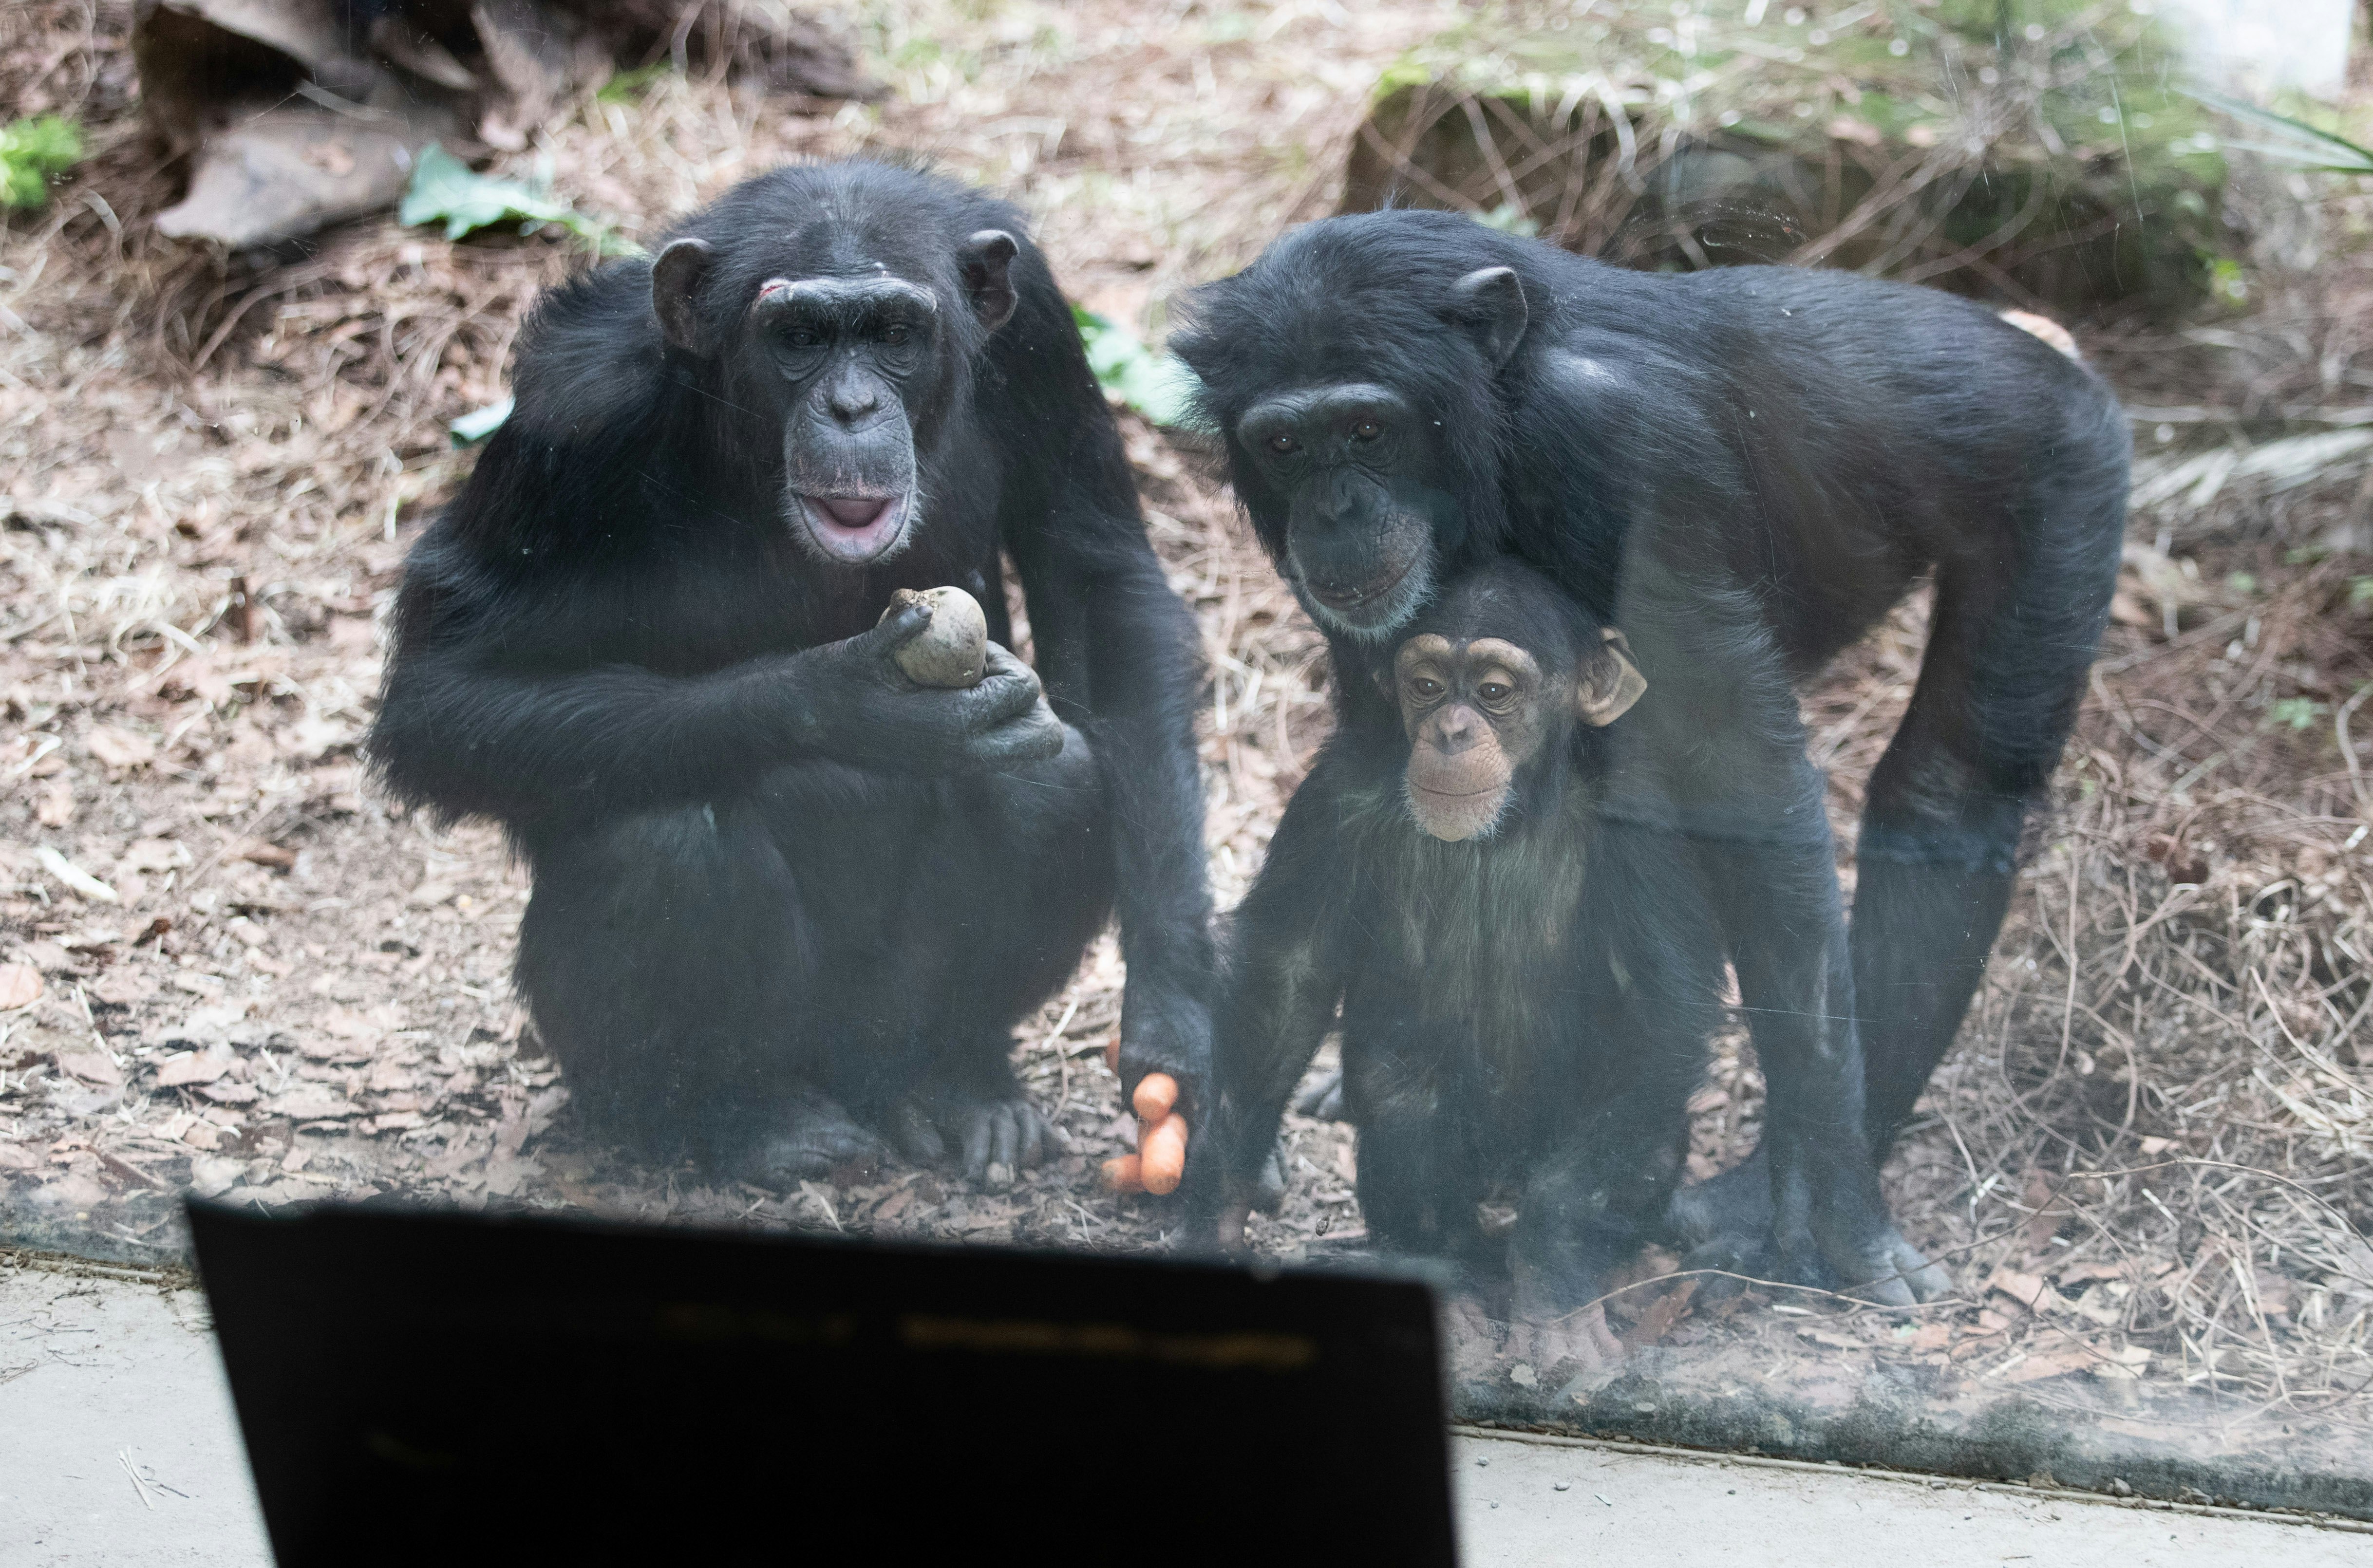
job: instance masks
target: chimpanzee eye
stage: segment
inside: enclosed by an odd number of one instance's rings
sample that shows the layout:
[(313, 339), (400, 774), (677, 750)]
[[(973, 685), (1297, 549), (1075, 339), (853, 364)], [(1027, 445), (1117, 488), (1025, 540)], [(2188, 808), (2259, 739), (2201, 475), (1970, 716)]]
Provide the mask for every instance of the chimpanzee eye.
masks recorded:
[(1273, 452), (1281, 455), (1290, 454), (1299, 449), (1299, 443), (1291, 434), (1280, 433), (1269, 437), (1265, 444)]
[(1505, 683), (1496, 682), (1487, 682), (1479, 687), (1479, 693), (1486, 703), (1496, 705), (1507, 702), (1513, 695), (1513, 689)]
[(883, 343), (892, 346), (905, 345), (909, 341), (910, 330), (906, 324), (896, 323), (889, 326), (882, 333), (881, 340)]
[(1363, 418), (1353, 424), (1350, 430), (1354, 439), (1363, 442), (1372, 441), (1381, 436), (1382, 427), (1376, 420)]
[(1413, 694), (1421, 700), (1430, 702), (1439, 697), (1444, 691), (1444, 684), (1431, 678), (1420, 677), (1412, 679), (1410, 686)]
[(798, 348), (812, 348), (823, 343), (820, 333), (811, 327), (796, 326), (786, 331), (783, 336), (788, 346)]

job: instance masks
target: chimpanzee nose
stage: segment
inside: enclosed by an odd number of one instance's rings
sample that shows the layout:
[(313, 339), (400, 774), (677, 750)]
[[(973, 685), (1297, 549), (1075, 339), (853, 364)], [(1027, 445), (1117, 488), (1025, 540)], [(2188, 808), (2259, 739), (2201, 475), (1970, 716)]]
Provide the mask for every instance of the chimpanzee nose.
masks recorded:
[(1332, 528), (1358, 518), (1365, 497), (1361, 488), (1350, 475), (1338, 473), (1327, 477), (1315, 487), (1314, 510), (1318, 520)]
[(876, 412), (881, 404), (877, 390), (869, 384), (843, 384), (833, 389), (827, 396), (827, 404), (834, 417), (842, 426), (853, 428)]
[(1463, 709), (1457, 709), (1436, 719), (1433, 733), (1434, 749), (1446, 755), (1455, 755), (1470, 748), (1478, 738), (1478, 728), (1473, 715)]

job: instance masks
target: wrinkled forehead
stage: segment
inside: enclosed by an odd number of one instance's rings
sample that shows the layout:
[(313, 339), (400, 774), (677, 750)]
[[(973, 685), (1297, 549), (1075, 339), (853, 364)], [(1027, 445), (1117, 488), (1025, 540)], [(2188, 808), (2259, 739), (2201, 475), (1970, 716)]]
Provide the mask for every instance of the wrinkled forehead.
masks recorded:
[(1422, 633), (1405, 641), (1396, 654), (1396, 670), (1404, 674), (1421, 668), (1449, 670), (1461, 668), (1479, 674), (1488, 670), (1502, 672), (1525, 684), (1539, 679), (1539, 663), (1529, 651), (1513, 642), (1490, 635), (1456, 639), (1436, 633)]
[(803, 301), (843, 303), (866, 296), (905, 292), (939, 301), (953, 285), (954, 258), (941, 237), (920, 231), (895, 211), (880, 211), (875, 204), (836, 201), (802, 194), (784, 201), (765, 221), (749, 226), (719, 258), (729, 285), (747, 297), (769, 284), (800, 285)]

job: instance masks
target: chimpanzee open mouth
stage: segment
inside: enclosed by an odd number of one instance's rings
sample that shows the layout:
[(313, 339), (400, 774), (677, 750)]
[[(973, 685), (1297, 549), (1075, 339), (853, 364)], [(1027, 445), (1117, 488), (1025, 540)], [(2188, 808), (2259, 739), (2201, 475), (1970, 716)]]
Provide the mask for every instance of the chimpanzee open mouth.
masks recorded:
[(884, 496), (828, 496), (801, 494), (797, 497), (802, 523), (820, 549), (833, 560), (852, 564), (863, 564), (883, 557), (903, 541), (909, 510), (907, 494)]

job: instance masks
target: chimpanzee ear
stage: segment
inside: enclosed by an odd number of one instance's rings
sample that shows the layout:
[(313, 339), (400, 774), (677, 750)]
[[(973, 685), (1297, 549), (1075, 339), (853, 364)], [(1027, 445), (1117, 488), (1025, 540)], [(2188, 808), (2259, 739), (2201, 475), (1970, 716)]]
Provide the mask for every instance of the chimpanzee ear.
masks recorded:
[(711, 245), (700, 239), (687, 237), (670, 243), (653, 263), (651, 274), (652, 305), (666, 337), (672, 345), (687, 353), (706, 358), (709, 351), (695, 308), (694, 296), (714, 255)]
[(1494, 369), (1505, 365), (1519, 345), (1528, 323), (1528, 310), (1521, 282), (1513, 269), (1499, 265), (1469, 273), (1452, 285), (1447, 314), (1468, 332)]
[(999, 229), (981, 230), (969, 237), (958, 254), (965, 291), (974, 312), (986, 329), (994, 331), (1012, 316), (1019, 301), (1009, 276), (1010, 266), (1019, 249), (1011, 235)]
[(1587, 663), (1576, 678), (1575, 702), (1578, 717), (1598, 728), (1612, 724), (1636, 703), (1648, 686), (1637, 667), (1623, 633), (1610, 628), (1603, 632), (1604, 645), (1598, 656)]

